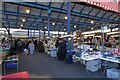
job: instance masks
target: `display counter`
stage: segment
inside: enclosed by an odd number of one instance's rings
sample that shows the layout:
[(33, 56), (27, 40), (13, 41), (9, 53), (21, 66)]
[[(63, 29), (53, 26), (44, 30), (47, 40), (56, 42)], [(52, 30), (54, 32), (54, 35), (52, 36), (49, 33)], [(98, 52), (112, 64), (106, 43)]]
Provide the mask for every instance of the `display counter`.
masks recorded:
[[(86, 70), (94, 72), (99, 70), (99, 68), (100, 70), (102, 65), (103, 67), (103, 63), (106, 62), (108, 63), (106, 64), (113, 63), (111, 67), (117, 68), (119, 66), (113, 65), (116, 64), (120, 64), (120, 58), (115, 56), (115, 53), (112, 53), (112, 54), (108, 52), (102, 52), (99, 50), (92, 50), (94, 49), (90, 50), (91, 49), (87, 50), (89, 49), (85, 50), (82, 50), (81, 48), (81, 51), (75, 53), (77, 54), (74, 55), (74, 59), (76, 59), (80, 61), (86, 66)], [(108, 49), (111, 50), (112, 52), (112, 49)], [(111, 57), (109, 57), (110, 54)], [(75, 51), (77, 51), (76, 49)], [(105, 57), (104, 55), (105, 53)]]

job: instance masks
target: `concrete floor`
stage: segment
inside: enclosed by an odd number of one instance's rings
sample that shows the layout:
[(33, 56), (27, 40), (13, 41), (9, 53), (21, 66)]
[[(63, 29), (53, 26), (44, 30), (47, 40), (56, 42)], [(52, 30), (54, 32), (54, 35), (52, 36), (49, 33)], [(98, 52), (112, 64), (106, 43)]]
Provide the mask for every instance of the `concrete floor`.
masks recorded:
[[(70, 65), (71, 64), (66, 64), (65, 61), (59, 61), (55, 58), (52, 58), (48, 55), (44, 53), (37, 53), (33, 55), (26, 55), (26, 56), (21, 54), (19, 57), (19, 70), (22, 71), (28, 71), (31, 77), (32, 78), (106, 78), (105, 75), (104, 75), (102, 70), (100, 70), (96, 72), (87, 72), (84, 65), (79, 63), (72, 64)], [(100, 79), (102, 80), (104, 79)]]

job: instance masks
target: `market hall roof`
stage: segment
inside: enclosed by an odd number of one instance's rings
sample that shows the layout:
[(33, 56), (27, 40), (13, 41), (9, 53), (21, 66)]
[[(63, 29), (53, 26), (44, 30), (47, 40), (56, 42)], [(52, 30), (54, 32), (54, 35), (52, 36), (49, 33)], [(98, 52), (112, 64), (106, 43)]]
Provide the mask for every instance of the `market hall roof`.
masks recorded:
[[(63, 31), (67, 26), (67, 21), (65, 18), (67, 15), (67, 2), (3, 2), (2, 13), (2, 21), (4, 25), (8, 28), (19, 28), (21, 27), (27, 29), (39, 29), (44, 30), (48, 23), (48, 12), (52, 13), (51, 14), (50, 22), (51, 26), (50, 30), (53, 31)], [(90, 27), (94, 27), (98, 28), (101, 27), (101, 24), (118, 24), (119, 22), (119, 13), (115, 11), (110, 10), (106, 10), (100, 7), (98, 7), (94, 5), (89, 4), (85, 2), (71, 2), (71, 19), (70, 17), (71, 23), (71, 27), (72, 31), (74, 31), (80, 29), (86, 29)], [(28, 13), (25, 11), (28, 10)], [(73, 27), (76, 26), (76, 28)], [(24, 23), (23, 21), (24, 18)], [(90, 22), (92, 21), (93, 23)]]

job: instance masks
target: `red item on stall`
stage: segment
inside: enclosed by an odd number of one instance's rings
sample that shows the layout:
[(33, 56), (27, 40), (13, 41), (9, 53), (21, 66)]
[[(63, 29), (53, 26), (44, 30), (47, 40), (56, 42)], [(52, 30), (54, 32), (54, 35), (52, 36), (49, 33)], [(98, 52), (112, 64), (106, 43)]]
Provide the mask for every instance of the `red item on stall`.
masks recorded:
[(13, 74), (4, 76), (3, 75), (2, 80), (31, 80), (30, 77), (29, 73), (27, 72), (21, 72), (19, 73)]

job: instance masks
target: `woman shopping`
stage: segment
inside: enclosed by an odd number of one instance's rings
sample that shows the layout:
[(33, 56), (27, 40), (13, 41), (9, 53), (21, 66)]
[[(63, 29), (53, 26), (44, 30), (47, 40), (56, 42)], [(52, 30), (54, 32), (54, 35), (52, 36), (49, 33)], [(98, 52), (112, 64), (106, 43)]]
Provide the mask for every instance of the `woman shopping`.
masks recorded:
[(33, 41), (31, 41), (28, 48), (29, 48), (30, 52), (30, 54), (34, 54), (35, 49), (35, 45), (34, 45)]

